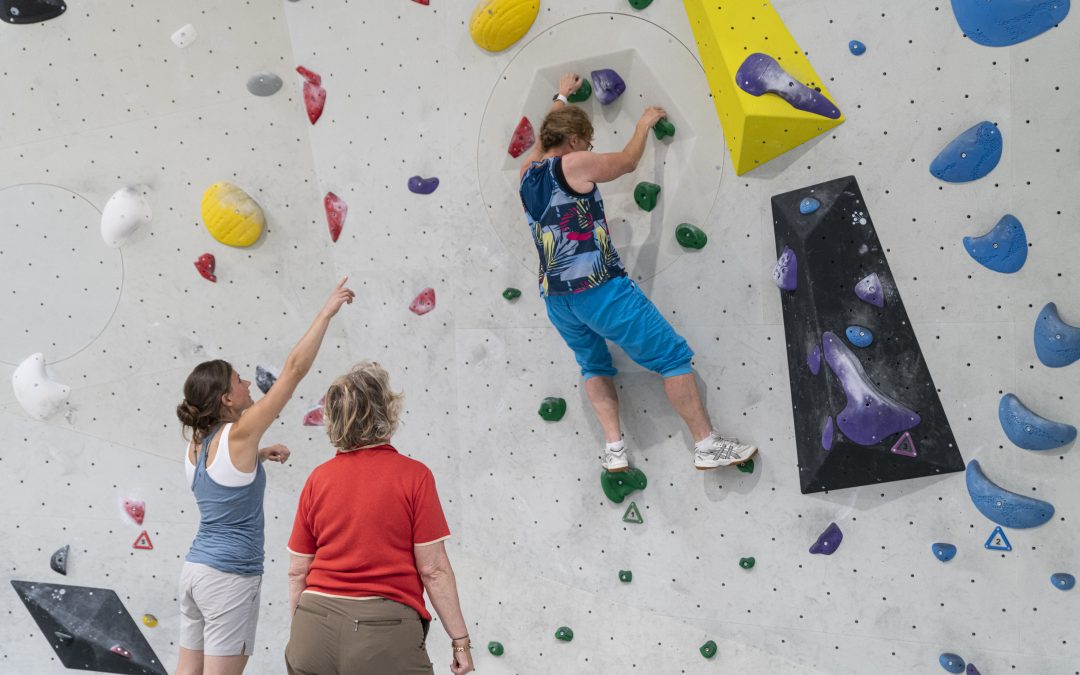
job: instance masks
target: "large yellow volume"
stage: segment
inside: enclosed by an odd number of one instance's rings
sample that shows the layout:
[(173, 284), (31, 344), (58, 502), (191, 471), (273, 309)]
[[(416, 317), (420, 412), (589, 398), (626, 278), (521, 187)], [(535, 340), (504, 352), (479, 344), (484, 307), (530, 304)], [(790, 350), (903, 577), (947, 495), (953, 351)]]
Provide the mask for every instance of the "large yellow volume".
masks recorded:
[(841, 124), (845, 118), (832, 119), (793, 108), (787, 101), (773, 94), (754, 96), (740, 89), (735, 82), (735, 74), (748, 56), (757, 52), (772, 56), (786, 72), (810, 88), (818, 88), (824, 96), (834, 101), (800, 48), (768, 0), (683, 0), (736, 172), (740, 175)]
[(476, 44), (486, 50), (495, 52), (504, 50), (526, 34), (538, 15), (540, 0), (480, 0), (471, 16), (469, 24), (470, 34)]
[(201, 207), (202, 217), (210, 234), (218, 241), (229, 246), (244, 247), (252, 245), (259, 239), (265, 225), (265, 218), (262, 210), (256, 201), (236, 185), (226, 182), (217, 182), (209, 187), (204, 194)]

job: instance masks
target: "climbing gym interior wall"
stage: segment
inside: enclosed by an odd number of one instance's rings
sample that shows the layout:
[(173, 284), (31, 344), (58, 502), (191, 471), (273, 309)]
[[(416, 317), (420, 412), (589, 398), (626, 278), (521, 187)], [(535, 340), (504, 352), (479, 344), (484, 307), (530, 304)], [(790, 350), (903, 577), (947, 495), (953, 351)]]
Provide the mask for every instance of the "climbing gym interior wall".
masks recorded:
[[(289, 464), (268, 466), (265, 574), (254, 674), (281, 672), (288, 629), (285, 547), (300, 487), (311, 469), (331, 455), (324, 432), (302, 422), (334, 376), (365, 357), (383, 362), (407, 400), (396, 446), (433, 469), (454, 537), (448, 543), (480, 673), (937, 673), (941, 654), (954, 654), (986, 673), (1080, 674), (1077, 592), (1062, 592), (1078, 569), (1076, 459), (1070, 445), (1039, 452), (1016, 447), (999, 424), (999, 400), (1010, 393), (1048, 419), (1076, 422), (1080, 364), (1051, 369), (1038, 356), (1032, 334), (1042, 307), (1054, 301), (1063, 321), (1080, 324), (1075, 252), (1080, 246), (1080, 92), (1071, 65), (1080, 59), (1077, 18), (1014, 46), (987, 46), (965, 36), (949, 3), (776, 0), (771, 5), (804, 56), (844, 122), (769, 161), (734, 166), (717, 109), (701, 29), (725, 46), (746, 30), (771, 35), (742, 13), (739, 25), (692, 26), (704, 8), (696, 1), (540, 0), (538, 17), (521, 40), (493, 53), (469, 37), (472, 0), (95, 2), (74, 0), (54, 19), (18, 24), (46, 1), (8, 0), (0, 31), (0, 257), (4, 272), (0, 358), (13, 385), (0, 393), (3, 574), (6, 581), (113, 589), (135, 625), (67, 618), (110, 654), (98, 667), (124, 673), (139, 632), (168, 671), (178, 656), (178, 573), (197, 524), (175, 412), (185, 375), (202, 359), (228, 358), (246, 378), (279, 366), (337, 278), (347, 274), (358, 299), (334, 322), (316, 365), (266, 439), (292, 448)], [(1056, 511), (1042, 527), (1003, 529), (977, 509), (960, 472), (802, 494), (792, 404), (784, 305), (770, 273), (778, 254), (774, 226), (797, 201), (770, 198), (851, 175), (922, 353), (915, 366), (929, 372), (960, 455), (1005, 489), (1054, 504)], [(535, 290), (535, 253), (516, 192), (518, 162), (506, 150), (522, 115), (538, 128), (562, 72), (618, 71), (627, 89), (611, 106), (589, 99), (597, 152), (620, 150), (646, 105), (663, 105), (678, 131), (663, 142), (652, 137), (636, 172), (602, 188), (610, 225), (630, 274), (696, 351), (695, 367), (717, 428), (761, 447), (753, 468), (694, 471), (688, 433), (666, 403), (660, 380), (615, 351), (627, 444), (649, 484), (615, 504), (602, 491), (597, 459), (603, 444), (570, 353), (550, 324)], [(0, 673), (60, 673), (62, 639), (42, 631), (24, 605), (27, 585), (0, 592)], [(988, 176), (969, 183), (944, 182), (929, 169), (948, 142), (983, 120), (994, 124), (1004, 144), (1000, 163)], [(984, 268), (964, 249), (963, 237), (984, 234), (1007, 213), (1024, 223), (1027, 263), (1013, 275)], [(219, 185), (203, 218), (203, 192), (219, 181), (235, 185), (255, 201), (240, 224), (215, 221), (214, 204), (237, 196)], [(862, 365), (881, 390), (902, 400), (906, 374), (869, 360)], [(437, 623), (427, 646), (437, 672), (447, 672), (449, 649)], [(662, 186), (656, 209), (639, 210), (632, 193), (640, 180)], [(833, 522), (844, 537), (832, 556), (808, 551)], [(709, 237), (700, 251), (678, 244), (678, 224), (692, 223)], [(566, 416), (549, 422), (536, 413), (546, 396), (566, 399)], [(208, 223), (236, 237), (259, 236), (251, 247), (225, 246), (207, 231)], [(50, 569), (50, 556), (66, 545), (66, 577)], [(1000, 505), (1020, 498), (976, 481)], [(1063, 325), (1049, 337), (1067, 343), (1075, 331)], [(304, 105), (326, 100), (314, 124)], [(644, 522), (623, 521), (631, 501)]]

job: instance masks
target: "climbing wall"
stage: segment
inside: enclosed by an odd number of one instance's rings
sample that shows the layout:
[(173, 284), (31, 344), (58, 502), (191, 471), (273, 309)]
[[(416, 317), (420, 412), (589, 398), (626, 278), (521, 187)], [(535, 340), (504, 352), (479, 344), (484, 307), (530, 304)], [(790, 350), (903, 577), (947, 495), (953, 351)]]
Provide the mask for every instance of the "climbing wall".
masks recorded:
[[(0, 673), (60, 673), (64, 667), (8, 580), (112, 589), (167, 670), (176, 664), (178, 630), (176, 584), (198, 517), (184, 479), (176, 406), (185, 374), (200, 360), (226, 357), (250, 380), (257, 366), (278, 367), (338, 276), (349, 274), (358, 298), (333, 325), (315, 367), (266, 439), (292, 448), (288, 465), (267, 467), (267, 556), (259, 640), (249, 673), (281, 672), (288, 625), (285, 546), (299, 489), (310, 470), (332, 454), (321, 429), (300, 423), (334, 376), (362, 357), (378, 359), (407, 398), (397, 446), (433, 469), (454, 535), (448, 544), (481, 673), (794, 673), (937, 672), (940, 653), (957, 653), (986, 673), (1080, 674), (1077, 593), (1054, 589), (1049, 575), (1080, 570), (1074, 526), (1080, 468), (1071, 447), (1036, 453), (1014, 447), (998, 424), (998, 401), (1011, 392), (1047, 418), (1076, 423), (1080, 365), (1049, 369), (1036, 358), (1031, 332), (1040, 308), (1054, 300), (1064, 320), (1080, 325), (1074, 252), (1080, 244), (1078, 86), (1066, 65), (1080, 58), (1078, 18), (1011, 48), (980, 46), (964, 37), (947, 2), (894, 5), (846, 0), (775, 0), (774, 7), (847, 118), (844, 124), (736, 178), (682, 2), (659, 0), (638, 12), (624, 0), (544, 1), (528, 35), (502, 53), (483, 52), (468, 36), (471, 1), (287, 2), (72, 3), (63, 14), (44, 23), (0, 25), (0, 215), (4, 375), (37, 351), (70, 393), (60, 411), (43, 421), (28, 415), (9, 386), (0, 391), (2, 520)], [(1006, 529), (1011, 552), (983, 548), (995, 525), (972, 505), (961, 473), (802, 495), (800, 489), (781, 300), (769, 274), (776, 257), (771, 196), (855, 175), (960, 452), (1004, 487), (1055, 504), (1054, 518), (1036, 529)], [(753, 472), (693, 470), (688, 434), (667, 406), (659, 380), (615, 352), (627, 443), (649, 486), (616, 505), (604, 497), (596, 461), (602, 442), (572, 360), (534, 292), (535, 263), (505, 149), (522, 115), (538, 126), (561, 71), (620, 70), (628, 91), (607, 109), (590, 100), (598, 152), (620, 149), (647, 103), (666, 105), (678, 130), (672, 139), (650, 143), (637, 172), (603, 189), (610, 222), (634, 278), (690, 343), (715, 425), (761, 446)], [(204, 189), (218, 181), (234, 182), (260, 203), (267, 231), (251, 249), (226, 247), (209, 236), (198, 211)], [(946, 184), (929, 174), (930, 162), (949, 141), (982, 119), (995, 122), (1004, 139), (1004, 157), (991, 175), (970, 184)], [(961, 239), (989, 230), (1007, 212), (1022, 220), (1031, 246), (1025, 268), (1009, 276), (984, 269), (966, 254)], [(145, 195), (154, 215), (119, 248), (107, 247), (98, 233), (102, 208), (124, 186)], [(326, 107), (314, 126), (305, 112), (299, 65), (321, 75)], [(332, 243), (322, 202), (331, 191), (350, 207), (339, 238)], [(710, 236), (704, 250), (684, 250), (673, 241), (680, 222), (694, 223)], [(631, 190), (642, 179), (664, 188), (654, 212), (638, 211)], [(260, 71), (277, 74), (284, 86), (270, 97), (253, 96), (245, 84)], [(832, 522), (844, 533), (831, 557), (807, 551)], [(543, 421), (536, 410), (548, 395), (568, 401), (562, 421)], [(439, 673), (450, 656), (438, 624), (428, 647)], [(427, 286), (435, 290), (435, 310), (416, 316), (408, 305)], [(216, 284), (202, 278), (192, 264), (206, 252), (216, 256)], [(411, 176), (441, 179), (431, 195), (408, 191)], [(69, 544), (66, 577), (49, 569), (50, 555)], [(930, 549), (938, 541), (958, 547), (945, 564)], [(631, 499), (645, 522), (622, 522)], [(141, 525), (123, 506), (145, 502)], [(560, 625), (574, 629), (572, 643), (554, 638)], [(868, 46), (862, 57), (847, 51), (852, 38)], [(499, 658), (483, 649), (493, 639), (506, 648)], [(710, 660), (698, 652), (711, 639), (718, 649)], [(523, 289), (517, 301), (503, 300), (505, 287)], [(132, 548), (145, 530), (153, 549)], [(190, 23), (181, 45), (169, 38)]]

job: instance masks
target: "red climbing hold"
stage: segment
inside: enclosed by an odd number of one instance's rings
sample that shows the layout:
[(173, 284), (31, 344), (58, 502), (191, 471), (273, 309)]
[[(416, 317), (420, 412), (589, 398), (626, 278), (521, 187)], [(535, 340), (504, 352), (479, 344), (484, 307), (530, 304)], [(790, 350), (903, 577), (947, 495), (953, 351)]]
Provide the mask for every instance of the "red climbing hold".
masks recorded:
[(216, 277), (214, 273), (216, 268), (216, 261), (214, 256), (209, 253), (205, 253), (195, 261), (194, 266), (202, 277), (212, 282), (216, 282)]
[(326, 100), (327, 91), (319, 85), (313, 84), (310, 82), (305, 82), (303, 90), (305, 105), (309, 119), (311, 124), (315, 124), (321, 116)]
[(152, 550), (153, 546), (147, 532), (144, 529), (132, 546), (134, 549)]
[(333, 192), (328, 192), (324, 199), (324, 204), (331, 238), (333, 242), (337, 241), (341, 233), (348, 210), (348, 205)]
[(319, 399), (319, 401), (315, 406), (308, 410), (303, 419), (303, 426), (322, 426), (324, 423), (324, 411), (325, 397)]
[(418, 315), (423, 315), (433, 310), (436, 304), (435, 293), (434, 289), (429, 287), (422, 290), (411, 303), (409, 307), (410, 311)]
[(527, 117), (522, 117), (514, 132), (508, 151), (512, 157), (517, 158), (535, 144), (535, 132), (530, 122)]
[(428, 6), (429, 4), (429, 0), (414, 0), (412, 1), (422, 5)]
[(321, 76), (318, 74), (302, 66), (298, 66), (296, 70), (306, 81), (316, 86), (321, 85)]
[(124, 511), (139, 525), (143, 523), (145, 512), (145, 505), (144, 501), (124, 499), (123, 502)]

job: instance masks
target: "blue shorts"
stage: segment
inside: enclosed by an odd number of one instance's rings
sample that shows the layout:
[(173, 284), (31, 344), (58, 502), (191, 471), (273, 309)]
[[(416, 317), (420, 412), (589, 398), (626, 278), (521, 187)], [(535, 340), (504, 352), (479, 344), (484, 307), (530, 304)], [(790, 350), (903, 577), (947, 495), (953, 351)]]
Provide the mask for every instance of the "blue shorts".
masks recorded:
[(622, 275), (595, 288), (576, 294), (549, 296), (546, 300), (548, 316), (574, 354), (584, 378), (599, 376), (614, 376), (617, 372), (613, 365), (605, 340), (613, 341), (636, 363), (665, 377), (687, 374), (692, 371), (691, 361), (694, 354), (683, 337), (677, 334), (652, 303), (628, 277)]

